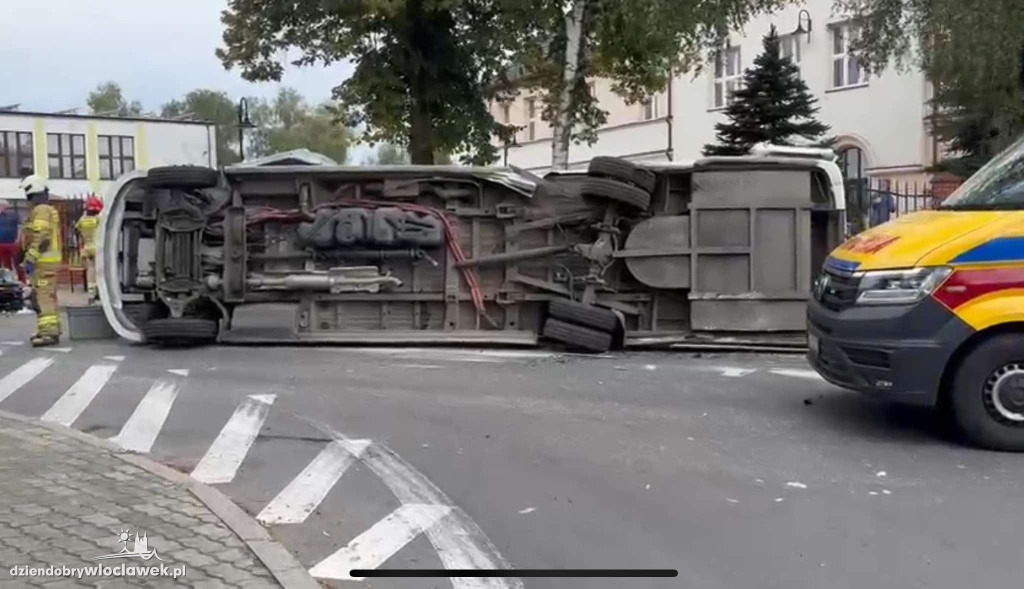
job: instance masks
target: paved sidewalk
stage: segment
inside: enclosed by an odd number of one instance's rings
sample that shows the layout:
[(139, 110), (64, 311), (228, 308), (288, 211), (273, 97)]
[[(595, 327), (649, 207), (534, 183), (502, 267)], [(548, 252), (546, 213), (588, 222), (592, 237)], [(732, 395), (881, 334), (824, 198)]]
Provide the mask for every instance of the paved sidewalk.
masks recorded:
[[(278, 586), (269, 572), (242, 541), (224, 523), (184, 487), (127, 462), (102, 447), (38, 426), (0, 416), (0, 587), (94, 587), (98, 588), (143, 587), (261, 588)], [(74, 577), (12, 576), (11, 567), (52, 567), (159, 567), (163, 564), (171, 573), (185, 566), (183, 578), (112, 576)], [(122, 549), (141, 550), (135, 539), (136, 532), (146, 538), (142, 552), (156, 551), (158, 558), (125, 557), (95, 560), (99, 556), (119, 553)], [(128, 542), (119, 542), (121, 530), (131, 532)]]

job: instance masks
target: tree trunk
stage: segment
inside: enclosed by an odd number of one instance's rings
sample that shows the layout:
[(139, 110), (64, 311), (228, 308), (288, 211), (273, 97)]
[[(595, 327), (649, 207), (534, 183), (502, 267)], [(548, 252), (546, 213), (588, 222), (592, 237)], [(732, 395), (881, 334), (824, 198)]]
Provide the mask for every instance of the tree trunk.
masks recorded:
[(567, 169), (569, 165), (569, 147), (572, 134), (571, 113), (573, 108), (572, 93), (581, 72), (580, 64), (581, 48), (583, 37), (583, 26), (588, 0), (573, 0), (571, 9), (564, 17), (564, 23), (566, 40), (565, 57), (563, 65), (562, 80), (558, 90), (557, 107), (553, 124), (552, 169)]
[(432, 165), (434, 161), (434, 132), (429, 101), (427, 97), (427, 90), (433, 80), (428, 79), (429, 74), (422, 65), (428, 58), (432, 49), (426, 42), (430, 38), (429, 29), (433, 23), (425, 12), (422, 0), (412, 0), (407, 5), (408, 35), (406, 51), (410, 54), (408, 59), (414, 68), (410, 75), (411, 110), (410, 115), (409, 148), (410, 163), (416, 165)]
[(434, 161), (433, 129), (429, 115), (421, 101), (414, 96), (411, 117), (411, 122), (409, 140), (409, 149), (410, 163), (416, 165), (432, 165)]

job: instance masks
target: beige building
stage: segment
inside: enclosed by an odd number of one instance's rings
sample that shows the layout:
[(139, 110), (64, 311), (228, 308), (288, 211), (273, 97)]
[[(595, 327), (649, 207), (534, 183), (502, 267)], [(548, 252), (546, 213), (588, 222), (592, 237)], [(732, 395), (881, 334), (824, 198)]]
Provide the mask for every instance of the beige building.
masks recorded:
[[(924, 184), (931, 176), (925, 171), (941, 153), (928, 131), (930, 85), (919, 71), (897, 72), (892, 67), (879, 75), (869, 75), (848, 52), (850, 40), (858, 30), (844, 15), (833, 13), (832, 0), (809, 0), (803, 5), (754, 19), (741, 31), (732, 32), (717, 62), (695, 77), (692, 73), (674, 76), (667, 87), (642, 104), (627, 104), (611, 90), (611, 82), (599, 79), (590, 83), (608, 117), (595, 145), (570, 145), (570, 167), (582, 167), (595, 155), (614, 155), (637, 161), (679, 161), (699, 158), (704, 145), (715, 141), (714, 123), (725, 120), (723, 111), (743, 73), (762, 50), (762, 39), (774, 23), (783, 39), (783, 51), (796, 61), (820, 108), (819, 116), (839, 139), (840, 162), (849, 178), (877, 178)], [(492, 111), (499, 121), (524, 126), (507, 152), (507, 163), (540, 173), (550, 168), (552, 128), (540, 118), (540, 97), (524, 95), (509, 104), (493, 104)]]
[(216, 130), (213, 124), (205, 121), (188, 121), (141, 117), (134, 118), (6, 110), (0, 112), (0, 198), (17, 200), (25, 197), (16, 187), (28, 172), (46, 176), (53, 194), (70, 196), (90, 194), (105, 195), (106, 189), (124, 173), (156, 166), (189, 164), (216, 167)]

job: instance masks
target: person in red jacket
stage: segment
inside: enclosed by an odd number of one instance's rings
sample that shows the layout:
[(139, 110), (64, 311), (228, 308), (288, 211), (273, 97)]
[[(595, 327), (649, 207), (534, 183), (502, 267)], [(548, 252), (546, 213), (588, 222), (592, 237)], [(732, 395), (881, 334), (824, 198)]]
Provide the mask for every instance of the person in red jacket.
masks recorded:
[(25, 282), (25, 275), (17, 261), (19, 250), (19, 218), (17, 212), (4, 200), (0, 200), (0, 267), (16, 271), (20, 282)]

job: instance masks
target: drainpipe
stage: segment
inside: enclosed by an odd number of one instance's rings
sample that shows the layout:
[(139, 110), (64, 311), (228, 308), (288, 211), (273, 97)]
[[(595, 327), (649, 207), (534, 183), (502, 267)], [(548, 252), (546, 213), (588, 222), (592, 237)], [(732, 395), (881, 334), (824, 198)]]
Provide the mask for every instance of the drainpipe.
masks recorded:
[(673, 161), (674, 154), (673, 153), (673, 84), (674, 76), (670, 67), (667, 88), (667, 114), (666, 118), (667, 128), (667, 147), (666, 154), (668, 161)]
[(212, 125), (208, 124), (206, 126), (207, 152), (208, 162), (208, 167), (212, 168), (212, 151), (211, 131)]

